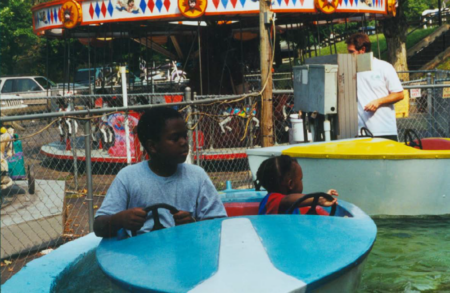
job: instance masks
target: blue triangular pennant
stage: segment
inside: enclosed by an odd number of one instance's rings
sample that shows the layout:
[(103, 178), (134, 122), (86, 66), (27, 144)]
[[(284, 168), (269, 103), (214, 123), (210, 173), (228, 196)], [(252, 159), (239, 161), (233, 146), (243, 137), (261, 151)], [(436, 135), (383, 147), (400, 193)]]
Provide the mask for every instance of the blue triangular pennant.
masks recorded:
[(140, 5), (140, 7), (143, 12), (144, 14), (147, 7), (147, 5), (145, 1), (146, 0), (141, 0)]
[(223, 5), (225, 9), (228, 3), (228, 0), (221, 0), (221, 1)]
[(99, 19), (100, 11), (101, 13), (100, 7), (98, 3), (99, 2), (96, 3), (95, 12), (96, 14)]
[(160, 13), (161, 11), (161, 7), (162, 9), (163, 4), (162, 0), (157, 0), (155, 4), (159, 11)]
[(111, 0), (109, 0), (108, 8), (107, 9), (111, 17), (112, 17), (114, 10), (113, 6), (111, 2)]

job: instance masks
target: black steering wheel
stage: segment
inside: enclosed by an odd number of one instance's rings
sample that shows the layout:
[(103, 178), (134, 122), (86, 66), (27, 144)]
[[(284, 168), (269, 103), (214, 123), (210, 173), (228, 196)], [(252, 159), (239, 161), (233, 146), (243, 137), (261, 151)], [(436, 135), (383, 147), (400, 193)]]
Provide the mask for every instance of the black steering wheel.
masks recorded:
[[(163, 208), (168, 210), (172, 213), (175, 213), (180, 212), (176, 208), (168, 204), (160, 203), (161, 204), (157, 204), (146, 207), (144, 210), (148, 214), (151, 210), (154, 222), (154, 225), (151, 231), (155, 231), (167, 228), (161, 224), (158, 211), (159, 208)], [(135, 230), (131, 232), (133, 237), (137, 235), (137, 231)]]
[[(422, 151), (423, 149), (423, 148), (421, 140), (418, 135), (414, 130), (410, 129), (406, 129), (405, 132), (404, 137), (405, 145), (413, 147), (419, 147)], [(414, 141), (413, 134), (414, 136), (418, 142), (417, 144), (415, 140)]]
[(363, 126), (360, 130), (360, 137), (369, 137), (373, 138), (374, 137), (372, 133), (368, 128), (364, 127)]
[[(326, 193), (322, 192), (320, 192), (316, 193), (308, 194), (301, 198), (296, 201), (286, 212), (286, 214), (292, 214), (295, 208), (299, 208), (299, 205), (304, 201), (308, 199), (312, 198), (314, 199), (312, 204), (307, 214), (313, 215), (317, 215), (316, 206), (317, 208), (319, 197), (323, 197), (328, 200), (334, 200), (334, 197)], [(337, 207), (336, 203), (332, 205), (332, 207), (329, 216), (334, 216), (336, 212)]]

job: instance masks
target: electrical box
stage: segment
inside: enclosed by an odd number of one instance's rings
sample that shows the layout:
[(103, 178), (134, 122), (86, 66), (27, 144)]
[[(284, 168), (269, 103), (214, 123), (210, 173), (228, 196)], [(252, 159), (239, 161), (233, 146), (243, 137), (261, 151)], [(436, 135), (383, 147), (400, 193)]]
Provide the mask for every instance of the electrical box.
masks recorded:
[(330, 64), (312, 64), (308, 65), (297, 66), (293, 67), (294, 75), (294, 111), (311, 112), (317, 112), (324, 115), (337, 113), (337, 76), (338, 66)]

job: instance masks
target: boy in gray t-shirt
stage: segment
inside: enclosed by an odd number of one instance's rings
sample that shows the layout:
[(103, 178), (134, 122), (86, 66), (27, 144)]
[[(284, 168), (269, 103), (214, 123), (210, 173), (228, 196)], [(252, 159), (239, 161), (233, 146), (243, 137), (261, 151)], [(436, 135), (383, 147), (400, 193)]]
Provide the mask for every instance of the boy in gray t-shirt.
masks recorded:
[(130, 236), (132, 230), (142, 233), (151, 231), (154, 225), (153, 217), (144, 211), (145, 207), (161, 203), (169, 204), (180, 211), (172, 213), (164, 209), (159, 210), (160, 220), (163, 226), (168, 227), (190, 223), (200, 220), (227, 216), (224, 207), (212, 182), (202, 168), (192, 165), (184, 164), (188, 154), (187, 131), (186, 125), (180, 113), (171, 108), (153, 108), (141, 116), (137, 129), (139, 139), (147, 152), (150, 156), (150, 160), (126, 167), (119, 172), (109, 189), (100, 209), (96, 213), (94, 224), (94, 231), (97, 236), (104, 237), (114, 237), (120, 229), (125, 228)]

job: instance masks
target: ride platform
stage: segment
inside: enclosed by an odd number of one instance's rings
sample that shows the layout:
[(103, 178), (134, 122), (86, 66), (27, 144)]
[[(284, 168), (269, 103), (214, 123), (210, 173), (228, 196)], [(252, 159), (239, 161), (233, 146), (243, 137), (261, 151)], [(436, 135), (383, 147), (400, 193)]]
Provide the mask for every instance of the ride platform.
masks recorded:
[[(48, 246), (61, 238), (64, 230), (64, 212), (65, 182), (53, 180), (35, 180), (35, 193), (30, 195), (27, 191), (23, 194), (16, 194), (9, 205), (1, 207), (1, 259), (7, 258), (25, 251), (30, 251)], [(16, 184), (24, 190), (28, 190), (28, 181), (15, 181)]]

